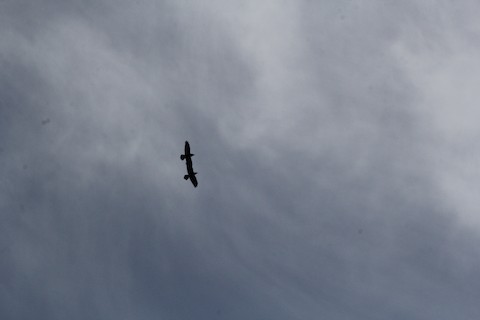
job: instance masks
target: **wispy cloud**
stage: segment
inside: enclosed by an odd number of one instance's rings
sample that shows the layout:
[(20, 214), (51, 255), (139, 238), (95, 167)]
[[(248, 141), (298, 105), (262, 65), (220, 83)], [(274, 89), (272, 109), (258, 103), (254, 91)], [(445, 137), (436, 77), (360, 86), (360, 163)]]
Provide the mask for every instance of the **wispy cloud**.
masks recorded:
[[(320, 316), (332, 319), (472, 319), (480, 312), (477, 302), (480, 290), (474, 279), (479, 261), (476, 217), (475, 123), (476, 25), (474, 2), (432, 4), (371, 2), (367, 4), (323, 1), (278, 2), (164, 1), (37, 2), (3, 1), (0, 5), (0, 105), (0, 253), (0, 318), (73, 319), (247, 319), (316, 319)], [(179, 157), (186, 139), (191, 145), (200, 186), (195, 189), (182, 179), (185, 168)]]

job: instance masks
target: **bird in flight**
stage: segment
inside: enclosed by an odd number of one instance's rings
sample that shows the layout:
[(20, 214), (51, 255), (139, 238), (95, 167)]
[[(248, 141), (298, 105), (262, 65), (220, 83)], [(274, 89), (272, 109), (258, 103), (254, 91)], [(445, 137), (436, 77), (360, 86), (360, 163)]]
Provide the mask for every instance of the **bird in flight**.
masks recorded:
[(196, 178), (195, 176), (198, 172), (194, 172), (192, 164), (192, 158), (191, 157), (195, 155), (190, 153), (190, 146), (188, 142), (189, 141), (185, 141), (185, 147), (184, 154), (180, 155), (181, 160), (186, 160), (187, 174), (183, 176), (185, 180), (191, 179), (190, 180), (194, 186), (195, 187), (197, 187), (198, 183)]

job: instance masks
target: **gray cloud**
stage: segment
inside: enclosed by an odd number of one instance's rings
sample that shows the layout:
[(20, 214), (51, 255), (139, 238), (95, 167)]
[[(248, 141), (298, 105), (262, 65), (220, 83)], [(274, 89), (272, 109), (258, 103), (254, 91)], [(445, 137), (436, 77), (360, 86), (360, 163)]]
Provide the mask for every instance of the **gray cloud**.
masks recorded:
[[(434, 7), (412, 3), (310, 2), (285, 3), (164, 1), (110, 2), (3, 1), (0, 5), (0, 66), (2, 73), (0, 92), (0, 241), (0, 315), (2, 319), (34, 318), (39, 319), (316, 319), (320, 316), (332, 319), (471, 319), (479, 315), (476, 269), (480, 261), (477, 226), (463, 223), (470, 209), (459, 201), (475, 180), (467, 180), (452, 166), (471, 163), (475, 157), (451, 154), (456, 142), (466, 146), (472, 134), (447, 140), (456, 125), (449, 123), (447, 105), (432, 112), (428, 104), (446, 96), (458, 96), (452, 91), (435, 92), (436, 80), (460, 77), (455, 64), (444, 68), (446, 57), (470, 56), (478, 50), (464, 40), (475, 36), (470, 2)], [(195, 190), (182, 179), (185, 169), (178, 157), (187, 138), (191, 143), (200, 186)], [(466, 187), (449, 196), (449, 180)], [(464, 120), (470, 109), (460, 108)]]

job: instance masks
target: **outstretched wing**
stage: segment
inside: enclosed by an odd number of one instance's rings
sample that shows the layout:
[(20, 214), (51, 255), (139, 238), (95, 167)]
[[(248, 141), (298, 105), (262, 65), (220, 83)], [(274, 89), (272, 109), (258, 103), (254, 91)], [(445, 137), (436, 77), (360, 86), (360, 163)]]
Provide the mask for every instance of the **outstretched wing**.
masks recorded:
[(195, 175), (190, 175), (189, 177), (191, 181), (195, 188), (196, 186), (197, 188), (198, 183)]

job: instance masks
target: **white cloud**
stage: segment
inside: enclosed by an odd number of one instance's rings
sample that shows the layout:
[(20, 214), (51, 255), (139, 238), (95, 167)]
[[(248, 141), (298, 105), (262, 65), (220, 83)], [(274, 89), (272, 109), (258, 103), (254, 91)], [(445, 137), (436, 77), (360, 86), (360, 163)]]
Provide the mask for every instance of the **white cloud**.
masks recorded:
[[(480, 48), (475, 41), (474, 30), (478, 28), (477, 20), (470, 9), (455, 5), (447, 6), (433, 19), (432, 23), (439, 26), (439, 32), (433, 33), (419, 25), (415, 27), (405, 28), (402, 36), (392, 49), (417, 90), (419, 115), (428, 137), (423, 146), (429, 155), (433, 177), (443, 195), (442, 202), (465, 223), (480, 226), (480, 219), (477, 212), (480, 177), (480, 170), (477, 165), (480, 159), (479, 143), (480, 133), (477, 120), (480, 115), (477, 106), (480, 99), (480, 94), (477, 86), (480, 80), (480, 64), (478, 60)], [(456, 12), (458, 16), (446, 14)]]

